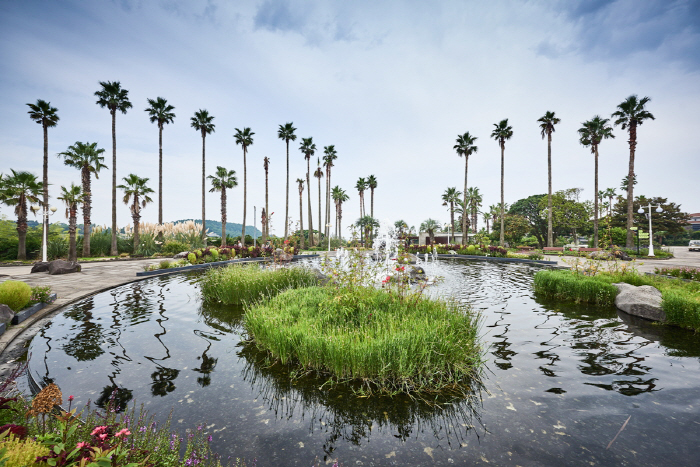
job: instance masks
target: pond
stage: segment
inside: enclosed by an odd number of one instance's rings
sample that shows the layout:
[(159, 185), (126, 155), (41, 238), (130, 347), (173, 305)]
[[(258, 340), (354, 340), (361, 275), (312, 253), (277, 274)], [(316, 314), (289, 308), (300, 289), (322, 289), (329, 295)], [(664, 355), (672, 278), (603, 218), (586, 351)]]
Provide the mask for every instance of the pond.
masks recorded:
[(482, 311), (482, 341), (489, 346), (483, 384), (475, 382), (471, 399), (418, 401), (405, 397), (359, 399), (343, 387), (329, 392), (318, 388), (324, 382), (312, 377), (291, 381), (284, 368), (264, 366), (261, 354), (242, 344), (242, 308), (203, 305), (198, 294), (198, 273), (157, 277), (115, 288), (69, 306), (38, 334), (30, 345), (30, 372), (37, 382), (56, 381), (65, 396), (73, 394), (79, 407), (89, 400), (102, 404), (117, 387), (117, 399), (123, 406), (135, 402), (165, 418), (172, 408), (175, 428), (186, 429), (204, 421), (214, 438), (214, 449), (224, 457), (257, 458), (257, 466), (311, 465), (316, 457), (322, 464), (337, 459), (344, 465), (583, 465), (687, 465), (700, 463), (698, 444), (700, 437), (700, 334), (630, 318), (617, 310), (547, 302), (535, 298), (531, 283), (537, 268), (530, 265), (444, 260), (437, 266), (444, 279), (430, 293), (452, 297)]

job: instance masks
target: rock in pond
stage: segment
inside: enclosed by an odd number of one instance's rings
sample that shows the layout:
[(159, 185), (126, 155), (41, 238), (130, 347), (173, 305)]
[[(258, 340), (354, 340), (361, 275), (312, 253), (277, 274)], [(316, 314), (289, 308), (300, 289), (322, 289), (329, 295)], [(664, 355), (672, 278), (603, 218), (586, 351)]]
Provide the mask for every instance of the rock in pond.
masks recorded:
[(617, 308), (629, 314), (647, 319), (664, 322), (666, 321), (666, 316), (661, 306), (662, 300), (661, 292), (657, 289), (651, 286), (635, 286), (625, 283), (615, 283), (614, 285), (618, 290), (618, 294), (615, 299), (615, 304)]
[(4, 323), (6, 325), (10, 324), (15, 315), (14, 311), (7, 305), (3, 304), (0, 304), (0, 323)]
[(72, 262), (61, 260), (54, 260), (49, 263), (49, 268), (48, 270), (50, 275), (64, 274), (77, 272), (81, 272), (81, 266), (76, 262)]

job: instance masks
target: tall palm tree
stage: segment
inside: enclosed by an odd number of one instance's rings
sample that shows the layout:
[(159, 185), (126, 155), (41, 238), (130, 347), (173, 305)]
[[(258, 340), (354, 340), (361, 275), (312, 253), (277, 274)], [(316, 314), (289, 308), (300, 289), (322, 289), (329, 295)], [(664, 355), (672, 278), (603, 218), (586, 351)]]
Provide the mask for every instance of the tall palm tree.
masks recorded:
[(206, 240), (206, 226), (205, 203), (206, 184), (205, 183), (205, 147), (206, 135), (215, 132), (215, 126), (212, 122), (215, 117), (210, 115), (207, 110), (199, 109), (190, 120), (192, 127), (201, 133), (202, 141), (202, 240)]
[(134, 224), (134, 235), (133, 240), (134, 244), (133, 249), (136, 254), (140, 241), (139, 231), (141, 214), (141, 208), (145, 208), (147, 204), (153, 201), (149, 195), (155, 191), (147, 186), (148, 178), (141, 178), (132, 173), (128, 176), (123, 178), (124, 184), (117, 187), (124, 190), (123, 202), (127, 205), (131, 202), (130, 210)]
[(111, 235), (111, 243), (110, 254), (114, 256), (118, 255), (117, 240), (117, 174), (116, 151), (116, 112), (119, 111), (124, 115), (133, 106), (128, 98), (128, 90), (122, 88), (119, 81), (110, 82), (112, 81), (100, 82), (99, 83), (102, 88), (93, 94), (99, 98), (96, 102), (101, 108), (108, 107), (112, 120), (112, 150), (113, 155), (112, 162), (112, 212)]
[(423, 222), (420, 226), (420, 232), (428, 232), (430, 240), (430, 244), (433, 245), (434, 243), (434, 236), (435, 232), (439, 230), (440, 226), (439, 222), (431, 218), (429, 218)]
[(18, 233), (18, 249), (17, 260), (26, 260), (26, 236), (28, 227), (27, 224), (27, 203), (41, 203), (39, 195), (43, 190), (43, 183), (37, 181), (36, 175), (25, 171), (18, 172), (11, 168), (11, 174), (6, 174), (0, 178), (0, 202), (9, 206), (15, 206), (14, 212), (17, 216), (17, 220), (16, 229)]
[(599, 200), (598, 181), (598, 166), (599, 154), (598, 149), (600, 142), (604, 139), (614, 138), (612, 131), (612, 127), (608, 125), (609, 120), (596, 115), (592, 119), (582, 123), (582, 127), (578, 131), (580, 138), (580, 143), (584, 146), (590, 147), (595, 159), (594, 170), (595, 184), (594, 191), (595, 195), (594, 204), (594, 248), (598, 248), (599, 239), (598, 228), (598, 223), (599, 209), (598, 204)]
[(486, 224), (486, 232), (487, 234), (490, 233), (490, 222), (492, 218), (492, 216), (490, 212), (483, 212), (483, 219)]
[(302, 138), (302, 142), (299, 148), (304, 155), (307, 162), (307, 171), (306, 178), (308, 205), (308, 224), (309, 247), (314, 246), (313, 233), (312, 208), (311, 205), (310, 172), (310, 159), (315, 154), (316, 146), (311, 137), (307, 138)]
[(359, 228), (361, 232), (362, 237), (364, 241), (365, 246), (370, 247), (372, 246), (373, 232), (375, 228), (379, 227), (379, 222), (371, 216), (366, 215), (356, 220), (355, 226)]
[(349, 200), (349, 197), (345, 191), (338, 186), (335, 186), (332, 190), (332, 197), (335, 203), (336, 209), (336, 238), (342, 238), (342, 231), (341, 227), (342, 221), (342, 203), (343, 203)]
[(478, 187), (469, 187), (467, 196), (468, 202), (468, 210), (467, 210), (471, 217), (471, 225), (475, 233), (478, 231), (477, 224), (477, 219), (480, 207), (483, 201), (483, 196), (482, 196)]
[(408, 226), (406, 222), (402, 219), (395, 221), (394, 226), (396, 230), (397, 234), (399, 238), (403, 238), (407, 233), (408, 229)]
[(300, 245), (302, 249), (304, 248), (303, 221), (303, 198), (304, 184), (304, 180), (298, 177), (296, 181), (298, 184), (298, 188), (300, 199), (300, 233), (301, 231)]
[(504, 245), (504, 226), (505, 214), (504, 191), (504, 161), (505, 141), (510, 139), (512, 137), (513, 133), (512, 127), (508, 125), (508, 119), (505, 119), (494, 125), (494, 129), (491, 134), (492, 138), (497, 141), (501, 149), (501, 192), (500, 215), (499, 214), (500, 222), (500, 233), (499, 244), (502, 248)]
[[(623, 130), (627, 129), (629, 134), (629, 141), (630, 154), (629, 163), (628, 180), (635, 180), (634, 163), (637, 141), (637, 127), (649, 119), (654, 120), (655, 118), (651, 113), (646, 110), (645, 106), (651, 100), (648, 96), (638, 100), (638, 95), (632, 95), (617, 106), (618, 110), (613, 113), (612, 117), (617, 119), (613, 122), (615, 126), (620, 125)], [(626, 248), (633, 248), (633, 232), (631, 229), (633, 226), (633, 189), (634, 183), (627, 183), (627, 227)]]
[(289, 141), (295, 141), (297, 137), (295, 134), (296, 129), (293, 125), (293, 122), (289, 122), (284, 125), (279, 125), (278, 134), (278, 138), (284, 140), (286, 144), (286, 196), (285, 219), (285, 228), (284, 239), (288, 239), (289, 213)]
[(551, 111), (547, 111), (544, 116), (537, 120), (540, 122), (541, 135), (543, 139), (547, 136), (548, 146), (548, 223), (547, 246), (552, 248), (553, 244), (552, 210), (552, 174), (551, 149), (552, 133), (555, 131), (554, 126), (560, 122), (560, 119), (555, 116), (555, 112)]
[(247, 205), (247, 175), (246, 162), (247, 148), (254, 143), (252, 137), (255, 133), (248, 127), (244, 127), (242, 131), (235, 127), (236, 134), (235, 132), (234, 137), (237, 145), (240, 144), (243, 149), (244, 180), (243, 216), (242, 231), (241, 237), (242, 242), (245, 246), (246, 215)]
[(207, 178), (211, 180), (212, 188), (208, 191), (213, 192), (217, 191), (221, 193), (221, 208), (222, 238), (221, 247), (226, 246), (226, 242), (227, 238), (226, 233), (226, 227), (227, 217), (226, 213), (227, 205), (226, 189), (232, 189), (238, 185), (235, 169), (230, 171), (223, 167), (217, 165), (217, 169), (214, 175), (209, 175)]
[(320, 241), (320, 236), (321, 230), (320, 225), (322, 217), (321, 216), (321, 193), (322, 195), (321, 186), (321, 179), (324, 175), (323, 171), (320, 165), (320, 159), (317, 158), (317, 168), (313, 175), (318, 179), (319, 201), (319, 207), (318, 211), (319, 217), (318, 216), (319, 228), (319, 243)]
[[(323, 158), (326, 171), (326, 225), (330, 224), (330, 211), (331, 189), (331, 169), (334, 165), (334, 162), (337, 157), (337, 152), (335, 149), (334, 145), (324, 146), (324, 154)], [(330, 235), (329, 228), (325, 228), (326, 237)]]
[(76, 238), (77, 216), (78, 205), (83, 203), (83, 194), (81, 191), (81, 187), (71, 183), (70, 189), (63, 186), (61, 186), (61, 194), (57, 199), (64, 201), (66, 205), (66, 216), (69, 220), (69, 246), (68, 261), (77, 261)]
[(360, 177), (356, 183), (355, 187), (358, 191), (360, 203), (360, 217), (363, 217), (365, 213), (364, 204), (364, 192), (367, 188), (367, 183), (366, 178)]
[[(467, 198), (466, 200), (467, 193), (468, 159), (470, 155), (477, 153), (478, 147), (474, 144), (478, 137), (472, 136), (468, 131), (462, 135), (457, 136), (456, 143), (453, 147), (459, 156), (464, 156), (465, 160), (465, 175), (463, 197), (464, 195), (463, 205), (467, 206)], [(462, 216), (462, 245), (466, 244), (468, 237), (468, 229), (466, 216)]]
[(378, 185), (377, 180), (374, 175), (370, 175), (367, 179), (367, 186), (370, 190), (371, 198), (371, 212), (370, 217), (374, 218), (373, 212), (374, 200), (374, 191), (377, 187)]
[(270, 215), (268, 203), (269, 199), (269, 176), (269, 167), (270, 161), (269, 157), (264, 157), (263, 162), (265, 173), (265, 209), (263, 227), (263, 234), (262, 243), (266, 244), (269, 233), (269, 219)]
[(48, 240), (48, 216), (45, 211), (49, 208), (48, 181), (48, 128), (55, 127), (60, 119), (57, 114), (58, 109), (50, 106), (50, 102), (38, 99), (36, 104), (27, 103), (26, 105), (31, 109), (28, 112), (31, 119), (37, 123), (42, 125), (44, 146), (43, 144), (43, 212), (44, 214), (42, 223), (43, 227), (42, 246), (42, 251), (46, 251), (46, 244)]
[(105, 157), (101, 155), (106, 151), (102, 148), (97, 148), (97, 143), (87, 143), (77, 142), (65, 151), (57, 155), (64, 158), (64, 164), (68, 166), (80, 169), (81, 173), (82, 190), (83, 222), (83, 247), (82, 256), (86, 257), (90, 256), (91, 216), (91, 174), (94, 173), (97, 180), (99, 177), (99, 170), (109, 168), (103, 164)]
[(162, 176), (163, 172), (162, 165), (163, 161), (162, 144), (162, 133), (165, 124), (173, 123), (175, 116), (173, 112), (175, 107), (167, 103), (167, 100), (158, 96), (156, 100), (151, 99), (147, 99), (149, 106), (145, 110), (149, 115), (150, 123), (157, 123), (159, 131), (159, 176), (158, 191), (159, 195), (158, 200), (158, 222), (161, 226), (163, 222), (163, 209), (162, 205), (163, 197)]
[(489, 208), (489, 214), (492, 221), (491, 229), (493, 229), (493, 227), (500, 217), (500, 205), (490, 205)]
[(457, 187), (448, 187), (442, 196), (443, 206), (449, 206), (450, 216), (450, 222), (452, 233), (452, 238), (451, 243), (455, 244), (454, 243), (454, 231), (455, 223), (454, 219), (455, 205), (459, 200), (459, 197), (463, 194), (455, 188)]
[(615, 188), (608, 188), (603, 192), (603, 196), (609, 199), (608, 208), (608, 214), (609, 218), (611, 216), (612, 204), (613, 199), (616, 195), (616, 191)]

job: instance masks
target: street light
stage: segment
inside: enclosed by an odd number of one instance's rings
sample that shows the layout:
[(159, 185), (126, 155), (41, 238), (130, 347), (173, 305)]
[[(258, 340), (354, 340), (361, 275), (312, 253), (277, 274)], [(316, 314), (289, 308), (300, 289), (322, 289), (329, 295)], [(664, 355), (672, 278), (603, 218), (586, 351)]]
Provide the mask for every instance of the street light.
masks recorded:
[(47, 262), (47, 251), (49, 216), (49, 209), (52, 215), (57, 211), (57, 207), (49, 207), (42, 204), (42, 206), (30, 206), (30, 210), (35, 214), (43, 207), (43, 215), (42, 250), (42, 262)]
[[(649, 246), (648, 257), (655, 257), (653, 245), (652, 222), (652, 218), (651, 213), (652, 205), (650, 201), (647, 207), (648, 208), (649, 232)], [(656, 212), (659, 213), (664, 212), (659, 203), (657, 204)], [(644, 206), (640, 206), (637, 212), (641, 214), (645, 214)]]

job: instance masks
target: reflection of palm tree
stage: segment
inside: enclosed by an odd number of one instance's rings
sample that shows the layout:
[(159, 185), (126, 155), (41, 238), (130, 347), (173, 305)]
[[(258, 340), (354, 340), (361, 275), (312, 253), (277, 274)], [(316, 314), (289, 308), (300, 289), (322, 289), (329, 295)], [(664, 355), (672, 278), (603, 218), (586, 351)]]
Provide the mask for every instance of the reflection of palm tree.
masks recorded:
[(202, 353), (202, 355), (197, 357), (197, 361), (201, 359), (201, 364), (199, 368), (195, 368), (192, 370), (199, 373), (203, 376), (197, 378), (197, 382), (201, 387), (205, 387), (211, 385), (211, 378), (210, 374), (214, 372), (218, 359), (209, 356), (208, 353), (211, 348), (212, 343), (207, 336), (200, 332), (195, 330), (195, 334), (207, 341), (207, 347)]
[(104, 338), (102, 325), (95, 323), (92, 311), (94, 308), (94, 300), (92, 297), (87, 299), (79, 304), (73, 306), (64, 316), (73, 320), (80, 324), (71, 328), (71, 330), (78, 328), (79, 332), (71, 336), (70, 342), (66, 343), (62, 347), (63, 352), (79, 361), (93, 361), (105, 352), (100, 345)]

